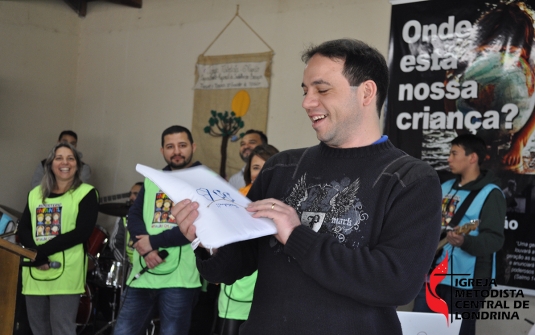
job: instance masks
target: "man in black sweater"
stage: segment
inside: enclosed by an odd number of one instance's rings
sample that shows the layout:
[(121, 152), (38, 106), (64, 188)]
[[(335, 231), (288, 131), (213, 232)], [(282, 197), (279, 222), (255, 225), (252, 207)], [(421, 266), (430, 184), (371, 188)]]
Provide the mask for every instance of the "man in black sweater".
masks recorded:
[[(393, 146), (386, 136), (381, 136), (379, 116), (388, 89), (388, 70), (385, 60), (379, 52), (360, 41), (345, 39), (326, 42), (306, 51), (302, 58), (306, 64), (302, 85), (305, 94), (303, 106), (320, 141), (318, 146), (282, 152), (269, 159), (248, 194), (253, 202), (247, 207), (253, 216), (271, 218), (277, 227), (276, 235), (235, 243), (219, 248), (213, 257), (203, 248), (196, 249), (198, 270), (208, 281), (230, 283), (258, 269), (258, 277), (249, 319), (239, 328), (241, 334), (401, 334), (401, 326), (396, 314), (396, 306), (409, 303), (417, 293), (432, 262), (433, 251), (437, 246), (440, 229), (440, 184), (436, 173), (429, 165), (409, 156)], [(172, 210), (184, 235), (191, 241), (196, 237), (193, 223), (198, 216), (198, 203), (185, 200), (178, 203)]]

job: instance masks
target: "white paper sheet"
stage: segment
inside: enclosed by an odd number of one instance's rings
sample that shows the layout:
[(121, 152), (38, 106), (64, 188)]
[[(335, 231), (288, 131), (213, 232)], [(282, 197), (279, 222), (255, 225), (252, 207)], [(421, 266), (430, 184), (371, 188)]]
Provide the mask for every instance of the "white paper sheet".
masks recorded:
[(222, 178), (210, 169), (202, 165), (176, 171), (167, 171), (157, 170), (137, 163), (136, 170), (154, 183), (176, 203), (185, 199), (189, 199), (199, 203), (199, 215), (194, 224), (196, 228), (196, 235), (205, 248), (217, 248), (234, 242), (251, 239), (276, 233), (276, 227), (271, 219), (263, 218), (254, 218), (245, 208), (251, 201), (242, 195)]

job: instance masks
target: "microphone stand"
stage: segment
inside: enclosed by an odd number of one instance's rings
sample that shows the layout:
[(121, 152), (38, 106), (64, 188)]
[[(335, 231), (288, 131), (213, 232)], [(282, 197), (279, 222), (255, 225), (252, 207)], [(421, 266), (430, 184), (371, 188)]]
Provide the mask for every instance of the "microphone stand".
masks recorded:
[[(123, 260), (123, 266), (121, 270), (121, 275), (120, 296), (122, 297), (125, 288), (124, 287), (126, 284), (128, 276), (130, 273), (130, 268), (131, 266), (130, 261), (127, 255), (127, 250), (129, 243), (126, 238), (128, 234), (127, 225), (128, 227), (128, 215), (126, 215), (126, 219), (124, 239), (124, 243), (122, 252)], [(122, 306), (123, 301), (121, 298), (120, 302), (119, 306), (119, 310), (120, 310)]]
[(17, 233), (16, 229), (15, 231), (7, 232), (9, 233), (0, 234), (0, 238), (3, 238), (8, 237), (14, 235), (18, 234)]
[[(103, 333), (107, 329), (114, 326), (117, 320), (116, 315), (116, 309), (118, 313), (121, 309), (123, 301), (121, 298), (123, 293), (124, 287), (126, 283), (127, 279), (128, 269), (126, 269), (130, 267), (130, 263), (127, 257), (127, 253), (128, 241), (126, 240), (127, 234), (127, 225), (125, 225), (124, 240), (122, 254), (122, 262), (117, 262), (121, 267), (120, 271), (121, 277), (118, 282), (119, 290), (119, 307), (117, 310), (117, 288), (118, 287), (114, 286), (113, 293), (113, 301), (111, 305), (112, 309), (112, 317), (110, 321), (102, 328), (94, 334), (97, 335)], [(121, 217), (119, 224), (123, 225), (123, 221)], [(126, 215), (126, 221), (128, 220)]]
[[(13, 224), (14, 228), (12, 231), (2, 234), (0, 234), (0, 238), (3, 238), (11, 236), (16, 235), (18, 231), (18, 220), (17, 222)], [(9, 227), (9, 223), (8, 226), (5, 228)]]

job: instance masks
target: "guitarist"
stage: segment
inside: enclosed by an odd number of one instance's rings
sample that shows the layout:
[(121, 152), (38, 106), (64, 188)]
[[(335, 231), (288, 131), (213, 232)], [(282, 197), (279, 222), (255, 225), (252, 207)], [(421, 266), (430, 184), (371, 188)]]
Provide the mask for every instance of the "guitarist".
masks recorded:
[[(448, 303), (449, 313), (476, 312), (481, 308), (461, 309), (457, 308), (455, 302), (456, 296), (464, 296), (456, 299), (463, 301), (458, 306), (473, 305), (464, 301), (482, 301), (475, 304), (480, 307), (484, 298), (474, 292), (466, 292), (461, 290), (485, 290), (490, 288), (490, 279), (495, 277), (495, 253), (501, 248), (504, 241), (504, 223), (506, 211), (506, 205), (503, 193), (498, 186), (499, 180), (491, 171), (480, 169), (486, 155), (486, 144), (481, 138), (471, 134), (464, 134), (457, 137), (452, 141), (448, 163), (452, 173), (456, 175), (455, 179), (449, 180), (442, 184), (443, 199), (442, 204), (442, 226), (444, 230), (467, 224), (471, 220), (479, 219), (480, 223), (475, 230), (466, 235), (458, 234), (455, 230), (446, 232), (447, 243), (441, 251), (435, 265), (440, 264), (448, 253), (448, 274), (470, 274), (466, 276), (446, 276), (436, 289), (437, 294)], [(475, 334), (475, 319), (463, 319), (459, 335)], [(425, 303), (425, 290), (415, 299), (415, 311), (429, 311)], [(461, 279), (483, 279), (478, 282), (460, 284)], [(462, 205), (465, 200), (468, 202), (464, 207)]]

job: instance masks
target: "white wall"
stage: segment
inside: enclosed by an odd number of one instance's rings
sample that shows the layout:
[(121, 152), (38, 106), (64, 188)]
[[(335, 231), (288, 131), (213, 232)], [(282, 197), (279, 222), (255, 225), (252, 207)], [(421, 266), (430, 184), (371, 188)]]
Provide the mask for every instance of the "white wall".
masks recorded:
[[(102, 194), (119, 193), (140, 177), (133, 169), (136, 163), (162, 168), (164, 162), (159, 151), (161, 133), (168, 125), (179, 124), (191, 127), (192, 122), (194, 74), (196, 59), (210, 44), (235, 14), (237, 1), (173, 1), (153, 0), (145, 2), (143, 8), (138, 10), (110, 4), (90, 3), (87, 17), (81, 21), (81, 39), (76, 101), (75, 127), (91, 145), (83, 149), (87, 162), (95, 163), (95, 182)], [(250, 0), (240, 4), (240, 14), (275, 52), (272, 71), (272, 84), (269, 103), (268, 136), (271, 143), (280, 149), (307, 146), (318, 142), (301, 106), (302, 94), (301, 84), (303, 67), (299, 54), (305, 46), (329, 39), (349, 36), (364, 39), (374, 44), (386, 55), (389, 26), (388, 22), (390, 7), (388, 1), (333, 1), (329, 3)], [(237, 17), (225, 32), (206, 53), (210, 55), (268, 51), (269, 49)], [(228, 155), (237, 155), (237, 143), (230, 143)]]
[[(165, 164), (159, 150), (161, 132), (170, 125), (177, 123), (191, 128), (195, 61), (236, 13), (237, 0), (207, 1), (171, 0), (147, 0), (141, 10), (106, 2), (89, 2), (87, 18), (80, 18), (62, 0), (18, 0), (0, 2), (0, 205), (23, 211), (33, 171), (55, 143), (60, 130), (72, 129), (79, 134), (78, 148), (94, 171), (91, 181), (103, 196), (126, 192), (133, 183), (142, 179), (134, 170), (136, 162), (159, 168)], [(249, 0), (241, 5), (240, 14), (274, 50), (267, 134), (271, 143), (281, 149), (300, 147), (318, 143), (301, 107), (302, 91), (300, 87), (303, 65), (300, 60), (300, 52), (308, 45), (333, 38), (356, 37), (374, 44), (386, 55), (390, 4), (386, 1), (364, 0), (354, 1), (338, 0), (327, 3), (293, 1)], [(269, 49), (237, 17), (206, 54), (210, 55), (265, 51)], [(229, 155), (237, 155), (238, 143), (229, 143)], [(103, 222), (98, 223), (105, 226), (113, 221)]]
[(26, 201), (26, 195), (30, 188), (30, 182), (34, 169), (40, 160), (45, 158), (51, 148), (56, 142), (60, 131), (74, 126), (76, 83), (80, 21), (67, 5), (58, 1), (26, 1), (0, 1), (0, 204), (22, 211)]
[[(79, 149), (93, 169), (92, 181), (103, 195), (122, 193), (141, 177), (133, 170), (136, 162), (160, 168), (164, 163), (159, 150), (161, 130), (172, 124), (181, 124), (191, 128), (193, 101), (194, 69), (196, 60), (235, 14), (237, 1), (183, 1), (155, 0), (145, 1), (142, 10), (105, 2), (89, 2), (87, 18), (79, 18), (62, 0), (0, 1), (0, 121), (0, 203), (22, 211), (33, 170), (38, 161), (45, 157), (61, 130), (71, 128), (79, 134)], [(356, 1), (336, 0), (331, 2), (256, 0), (249, 0), (240, 4), (240, 14), (275, 51), (269, 106), (268, 133), (271, 143), (281, 149), (306, 146), (316, 143), (315, 135), (301, 107), (302, 91), (300, 87), (303, 65), (300, 60), (300, 52), (309, 44), (340, 37), (354, 37), (370, 42), (386, 55), (390, 10), (389, 1), (363, 0)], [(207, 55), (265, 51), (269, 49), (237, 18), (208, 51)], [(237, 155), (237, 143), (232, 143), (228, 153)]]

